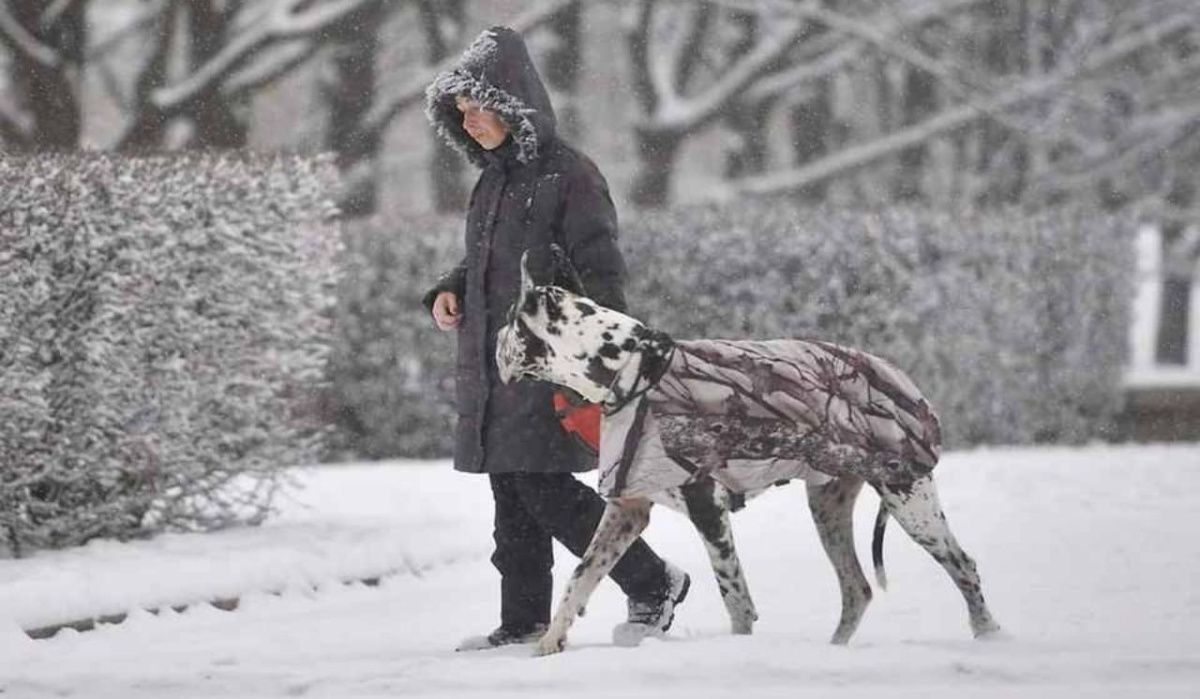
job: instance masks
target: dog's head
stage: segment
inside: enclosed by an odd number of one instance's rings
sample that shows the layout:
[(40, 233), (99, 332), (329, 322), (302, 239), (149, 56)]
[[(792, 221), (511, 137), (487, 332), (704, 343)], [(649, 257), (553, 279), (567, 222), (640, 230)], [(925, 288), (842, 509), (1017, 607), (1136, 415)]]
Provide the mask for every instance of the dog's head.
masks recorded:
[(521, 261), (521, 286), (519, 296), (510, 308), (506, 325), (498, 331), (496, 359), (501, 379), (506, 383), (523, 378), (542, 380), (571, 388), (591, 402), (603, 402), (609, 398), (620, 371), (630, 360), (646, 330), (642, 323), (626, 315), (599, 305), (587, 298), (557, 286), (536, 286), (528, 273), (526, 252)]

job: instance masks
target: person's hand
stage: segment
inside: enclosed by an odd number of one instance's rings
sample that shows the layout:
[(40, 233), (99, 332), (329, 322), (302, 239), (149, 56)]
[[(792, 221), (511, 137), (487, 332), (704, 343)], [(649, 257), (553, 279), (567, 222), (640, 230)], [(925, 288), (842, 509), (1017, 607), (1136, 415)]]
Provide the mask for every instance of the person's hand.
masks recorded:
[(433, 303), (432, 312), (436, 325), (441, 330), (446, 331), (456, 329), (461, 322), (461, 317), (457, 295), (449, 291), (443, 291), (438, 294)]

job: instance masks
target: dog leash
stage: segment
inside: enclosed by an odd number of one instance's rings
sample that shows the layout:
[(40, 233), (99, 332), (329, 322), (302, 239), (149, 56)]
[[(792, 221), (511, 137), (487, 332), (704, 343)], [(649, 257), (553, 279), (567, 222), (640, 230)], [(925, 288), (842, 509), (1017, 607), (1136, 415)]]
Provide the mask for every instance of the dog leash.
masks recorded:
[(667, 352), (661, 356), (657, 366), (651, 365), (650, 370), (654, 372), (653, 377), (649, 376), (645, 362), (640, 366), (632, 388), (629, 392), (623, 395), (618, 395), (619, 389), (615, 386), (620, 376), (615, 377), (609, 388), (610, 395), (617, 395), (616, 403), (611, 404), (605, 403), (604, 415), (610, 415), (614, 414), (627, 406), (635, 400), (643, 396), (659, 383), (669, 367), (674, 356), (676, 348), (674, 341), (667, 334), (656, 331), (648, 331), (652, 333), (651, 339), (667, 346)]

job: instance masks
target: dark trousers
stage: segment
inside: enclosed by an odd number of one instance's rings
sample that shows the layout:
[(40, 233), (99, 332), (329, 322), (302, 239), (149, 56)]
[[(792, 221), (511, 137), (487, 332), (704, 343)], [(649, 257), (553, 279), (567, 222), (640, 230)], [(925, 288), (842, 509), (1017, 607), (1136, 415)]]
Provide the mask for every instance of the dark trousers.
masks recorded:
[[(489, 475), (495, 503), (494, 535), (495, 551), (491, 560), (501, 574), (501, 624), (507, 628), (524, 629), (538, 623), (548, 623), (551, 609), (553, 552), (551, 538), (556, 539), (578, 557), (582, 557), (595, 531), (605, 507), (603, 499), (593, 490), (568, 473), (507, 473)], [(666, 583), (664, 562), (639, 537), (612, 569), (610, 576), (629, 598), (640, 600), (654, 599), (662, 595)]]

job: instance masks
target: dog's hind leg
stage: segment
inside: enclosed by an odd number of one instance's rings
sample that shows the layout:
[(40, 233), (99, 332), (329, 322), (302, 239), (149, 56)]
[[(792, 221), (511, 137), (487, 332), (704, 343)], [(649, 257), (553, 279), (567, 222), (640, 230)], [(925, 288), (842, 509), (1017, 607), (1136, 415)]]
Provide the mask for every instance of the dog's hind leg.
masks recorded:
[(975, 562), (964, 552), (950, 530), (938, 499), (933, 477), (927, 476), (914, 481), (910, 486), (881, 485), (878, 490), (890, 514), (910, 536), (932, 556), (949, 574), (965, 599), (969, 612), (971, 629), (977, 638), (1000, 630), (985, 603)]
[(569, 581), (549, 627), (538, 643), (535, 655), (546, 655), (559, 652), (564, 648), (567, 633), (577, 615), (582, 615), (587, 602), (598, 583), (608, 574), (648, 524), (651, 501), (643, 499), (630, 499), (618, 502), (609, 500), (591, 541)]
[(737, 554), (730, 524), (726, 491), (711, 478), (704, 477), (681, 487), (680, 491), (686, 506), (686, 513), (700, 534), (706, 546), (721, 595), (731, 621), (732, 633), (737, 634), (750, 634), (758, 617), (745, 580), (743, 569)]
[(853, 525), (853, 512), (854, 504), (863, 484), (862, 480), (854, 476), (843, 476), (821, 485), (808, 484), (807, 489), (808, 502), (819, 537), (838, 577), (842, 601), (841, 619), (830, 641), (835, 644), (846, 644), (857, 628), (872, 597), (872, 590), (863, 572), (854, 548)]

